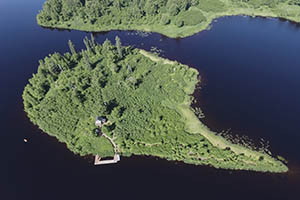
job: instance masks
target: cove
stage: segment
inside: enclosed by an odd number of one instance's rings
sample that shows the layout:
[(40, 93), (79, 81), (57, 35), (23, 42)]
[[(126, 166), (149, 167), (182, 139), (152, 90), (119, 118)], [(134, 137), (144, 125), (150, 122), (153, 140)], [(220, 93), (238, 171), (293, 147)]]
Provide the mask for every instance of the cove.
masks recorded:
[[(270, 142), (272, 152), (282, 155), (289, 160), (290, 174), (280, 176), (248, 172), (234, 172), (170, 162), (153, 158), (134, 157), (123, 160), (119, 165), (95, 168), (90, 160), (75, 156), (53, 138), (47, 136), (32, 126), (23, 110), (21, 95), (28, 78), (36, 71), (38, 60), (55, 51), (64, 52), (68, 50), (67, 40), (72, 38), (77, 48), (83, 48), (82, 39), (87, 33), (76, 31), (62, 31), (43, 29), (36, 25), (35, 16), (43, 1), (32, 1), (22, 2), (5, 0), (0, 2), (0, 13), (5, 16), (0, 19), (3, 28), (0, 33), (1, 37), (1, 89), (2, 95), (1, 104), (2, 147), (6, 150), (1, 168), (3, 187), (3, 196), (7, 199), (66, 199), (95, 198), (95, 190), (108, 197), (112, 194), (120, 198), (125, 197), (137, 198), (143, 195), (152, 198), (159, 196), (163, 198), (193, 198), (204, 197), (214, 199), (222, 197), (226, 199), (297, 199), (299, 182), (299, 125), (297, 117), (299, 113), (299, 41), (300, 29), (290, 23), (272, 19), (233, 17), (219, 19), (209, 31), (205, 31), (184, 39), (170, 39), (158, 34), (152, 34), (147, 37), (140, 37), (133, 32), (113, 32), (97, 34), (97, 41), (101, 43), (106, 37), (112, 40), (118, 34), (123, 42), (148, 50), (155, 46), (164, 51), (163, 56), (197, 68), (200, 72), (204, 83), (198, 99), (206, 117), (205, 122), (210, 128), (219, 131), (231, 128), (231, 133), (245, 135), (255, 140), (262, 137)], [(28, 144), (23, 143), (24, 137), (28, 138)]]

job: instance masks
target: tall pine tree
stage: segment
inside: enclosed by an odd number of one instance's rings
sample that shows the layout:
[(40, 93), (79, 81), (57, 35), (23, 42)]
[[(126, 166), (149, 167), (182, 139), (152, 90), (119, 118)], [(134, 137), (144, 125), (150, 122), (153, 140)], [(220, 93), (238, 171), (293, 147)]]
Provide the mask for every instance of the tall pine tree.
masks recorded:
[(122, 44), (120, 39), (117, 35), (115, 38), (117, 50), (120, 58), (123, 58)]
[(87, 51), (82, 50), (82, 54), (85, 67), (88, 69), (92, 69), (91, 62), (90, 64), (89, 58), (86, 52)]
[(83, 41), (85, 45), (88, 52), (92, 52), (92, 51), (89, 40), (86, 36)]
[(75, 49), (75, 47), (71, 40), (69, 40), (68, 43), (70, 50), (73, 56), (77, 55), (77, 53)]

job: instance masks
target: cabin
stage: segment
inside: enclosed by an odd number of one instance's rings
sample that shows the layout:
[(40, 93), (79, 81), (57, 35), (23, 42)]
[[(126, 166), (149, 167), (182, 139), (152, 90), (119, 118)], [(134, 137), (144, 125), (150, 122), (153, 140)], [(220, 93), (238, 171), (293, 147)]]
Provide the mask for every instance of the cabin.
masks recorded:
[(107, 119), (104, 117), (97, 117), (95, 123), (96, 126), (101, 127), (103, 126), (101, 125), (105, 125), (103, 124), (107, 123)]

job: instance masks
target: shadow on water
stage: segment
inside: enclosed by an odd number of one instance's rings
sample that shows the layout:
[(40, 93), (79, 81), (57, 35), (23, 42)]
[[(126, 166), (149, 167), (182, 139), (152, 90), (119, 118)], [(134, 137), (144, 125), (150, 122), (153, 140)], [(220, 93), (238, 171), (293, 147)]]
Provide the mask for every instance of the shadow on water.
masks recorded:
[(43, 26), (40, 27), (43, 28), (43, 29), (53, 31), (64, 32), (65, 31), (70, 32), (73, 30), (62, 28), (54, 28)]

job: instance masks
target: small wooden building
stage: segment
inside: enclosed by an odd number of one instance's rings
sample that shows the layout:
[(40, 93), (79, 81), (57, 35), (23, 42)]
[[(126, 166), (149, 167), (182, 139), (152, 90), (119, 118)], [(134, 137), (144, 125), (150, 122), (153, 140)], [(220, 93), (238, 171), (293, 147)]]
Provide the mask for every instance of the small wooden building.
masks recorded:
[(103, 127), (101, 126), (107, 122), (107, 119), (104, 117), (97, 117), (95, 123), (96, 126), (101, 127)]

